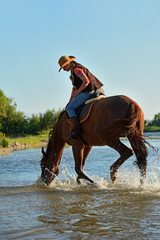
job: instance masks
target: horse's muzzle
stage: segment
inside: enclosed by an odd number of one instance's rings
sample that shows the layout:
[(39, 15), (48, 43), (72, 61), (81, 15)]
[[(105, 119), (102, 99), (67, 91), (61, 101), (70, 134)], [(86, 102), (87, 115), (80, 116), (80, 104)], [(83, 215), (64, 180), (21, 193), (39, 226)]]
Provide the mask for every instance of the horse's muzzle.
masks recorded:
[(56, 170), (55, 173), (54, 173), (47, 168), (45, 168), (43, 173), (41, 174), (41, 178), (44, 183), (48, 186), (55, 178), (59, 173), (59, 169)]
[(42, 174), (41, 176), (42, 182), (44, 182), (47, 186), (53, 181), (56, 176), (53, 176), (49, 177), (45, 175)]

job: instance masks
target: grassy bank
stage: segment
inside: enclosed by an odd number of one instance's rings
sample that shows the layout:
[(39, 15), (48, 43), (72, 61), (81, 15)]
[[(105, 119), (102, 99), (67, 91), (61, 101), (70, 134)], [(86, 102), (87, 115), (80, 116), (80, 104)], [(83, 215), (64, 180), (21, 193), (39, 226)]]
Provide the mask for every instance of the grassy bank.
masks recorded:
[(156, 126), (145, 126), (144, 128), (144, 132), (160, 132), (160, 127)]
[(42, 146), (46, 146), (48, 141), (49, 135), (49, 131), (45, 131), (38, 135), (34, 136), (18, 137), (10, 137), (0, 136), (0, 156), (7, 155), (16, 150), (20, 150), (24, 149), (42, 147)]
[(30, 136), (23, 137), (13, 138), (9, 138), (10, 144), (14, 144), (15, 141), (21, 144), (31, 144), (40, 143), (46, 141), (48, 141), (49, 132), (47, 130), (46, 132), (42, 132), (41, 134), (34, 136), (30, 135)]
[[(19, 150), (31, 148), (35, 148), (46, 147), (49, 140), (49, 132), (51, 131), (44, 131), (38, 135), (34, 136), (18, 137), (10, 137), (12, 138), (2, 136), (1, 138), (0, 136), (0, 156), (7, 155), (16, 150)], [(5, 147), (2, 146), (2, 141), (4, 138), (7, 143), (8, 141), (8, 145)], [(67, 145), (66, 143), (65, 147), (69, 147), (68, 143)]]
[(48, 142), (49, 131), (45, 131), (39, 134), (40, 135), (32, 136), (32, 135), (24, 137), (1, 137), (0, 146), (1, 148), (2, 146), (2, 140), (5, 139), (8, 143), (8, 147), (14, 146), (14, 145), (18, 144), (25, 145), (27, 144), (32, 145), (45, 142)]

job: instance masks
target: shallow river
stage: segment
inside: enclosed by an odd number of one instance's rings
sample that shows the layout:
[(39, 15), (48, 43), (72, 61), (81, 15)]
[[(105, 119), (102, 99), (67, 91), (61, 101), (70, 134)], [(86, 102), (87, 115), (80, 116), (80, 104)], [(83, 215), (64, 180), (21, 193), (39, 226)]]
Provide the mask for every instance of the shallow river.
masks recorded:
[[(71, 148), (65, 148), (60, 167), (60, 176), (48, 187), (39, 182), (40, 170), (39, 162), (41, 158), (41, 154), (40, 149), (34, 149), (17, 151), (10, 155), (0, 157), (0, 239), (6, 240), (7, 239), (68, 239), (79, 240), (84, 239), (88, 240), (93, 239), (97, 240), (110, 239), (132, 239), (136, 240), (151, 239), (160, 239), (160, 162), (153, 161), (158, 157), (153, 150), (149, 147), (148, 167), (147, 178), (144, 185), (140, 187), (139, 180), (139, 171), (133, 164), (135, 156), (131, 157), (119, 170), (119, 177), (118, 182), (114, 185), (110, 182), (109, 171), (110, 165), (118, 158), (118, 154), (113, 150), (108, 147), (94, 147), (89, 155), (84, 169), (86, 174), (92, 178), (96, 183), (95, 185), (89, 185), (84, 182), (80, 185), (77, 185)], [(152, 140), (148, 141), (160, 151), (160, 139)], [(128, 145), (128, 141), (123, 143)]]

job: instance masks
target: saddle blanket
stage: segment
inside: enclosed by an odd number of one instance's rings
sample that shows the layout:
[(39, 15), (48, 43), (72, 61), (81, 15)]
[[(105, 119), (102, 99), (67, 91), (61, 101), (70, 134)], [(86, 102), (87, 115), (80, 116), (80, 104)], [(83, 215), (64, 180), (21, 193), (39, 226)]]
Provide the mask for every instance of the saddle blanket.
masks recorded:
[(99, 100), (103, 98), (105, 98), (105, 96), (103, 95), (101, 95), (97, 97), (92, 99), (87, 100), (83, 106), (82, 108), (81, 106), (81, 108), (77, 110), (77, 115), (80, 123), (82, 123), (86, 121), (90, 115), (93, 105)]

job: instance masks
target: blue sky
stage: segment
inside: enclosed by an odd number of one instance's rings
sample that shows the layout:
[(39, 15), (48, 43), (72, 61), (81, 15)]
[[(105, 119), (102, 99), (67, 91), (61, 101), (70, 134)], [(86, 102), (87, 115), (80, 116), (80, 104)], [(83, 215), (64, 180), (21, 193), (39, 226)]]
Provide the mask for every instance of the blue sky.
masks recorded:
[(145, 115), (145, 119), (153, 119), (154, 115), (160, 112), (160, 5), (160, 0), (83, 0), (79, 1), (71, 0), (0, 0), (0, 89), (2, 89), (7, 97), (13, 97), (17, 105), (17, 110), (24, 112), (28, 117), (32, 114), (44, 113), (48, 109), (55, 109), (64, 108), (70, 98), (71, 88), (71, 82), (69, 79), (69, 73), (62, 71), (58, 74), (58, 59), (63, 55), (71, 55), (76, 56), (78, 62), (85, 66), (104, 83), (104, 89), (107, 96), (121, 94), (126, 95), (135, 100), (142, 108)]

